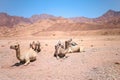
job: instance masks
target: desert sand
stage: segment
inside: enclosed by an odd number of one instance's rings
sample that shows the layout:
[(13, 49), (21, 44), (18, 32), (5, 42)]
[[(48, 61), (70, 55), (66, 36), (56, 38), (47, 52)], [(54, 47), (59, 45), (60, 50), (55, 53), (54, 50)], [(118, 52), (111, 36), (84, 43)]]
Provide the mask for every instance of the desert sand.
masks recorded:
[[(75, 36), (53, 37), (47, 36), (49, 37), (41, 37), (43, 36), (37, 37), (19, 38), (15, 37), (17, 38), (1, 38), (0, 41), (0, 80), (120, 80), (120, 37), (119, 35), (109, 36), (105, 35), (107, 36)], [(16, 42), (20, 43), (20, 46), (23, 48), (27, 48), (29, 47), (29, 43), (33, 41), (40, 41), (41, 45), (41, 52), (39, 53), (36, 61), (32, 62), (27, 66), (22, 65), (16, 66), (15, 65), (18, 61), (16, 57), (15, 51), (10, 49), (10, 45), (14, 44)], [(62, 59), (58, 59), (58, 60), (54, 57), (53, 56), (55, 49), (54, 51), (54, 46), (58, 41), (59, 40), (64, 41), (70, 39), (68, 38), (73, 38), (73, 40), (79, 44), (82, 49), (83, 47), (85, 52), (77, 53), (75, 53), (67, 54), (68, 58)]]

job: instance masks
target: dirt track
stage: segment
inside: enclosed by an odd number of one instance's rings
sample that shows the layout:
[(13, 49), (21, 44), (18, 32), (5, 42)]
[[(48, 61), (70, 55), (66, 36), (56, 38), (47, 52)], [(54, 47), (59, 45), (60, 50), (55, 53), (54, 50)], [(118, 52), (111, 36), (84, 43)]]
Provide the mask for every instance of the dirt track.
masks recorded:
[[(39, 40), (41, 42), (42, 50), (38, 55), (37, 59), (36, 61), (31, 63), (27, 66), (22, 65), (18, 66), (11, 66), (18, 62), (17, 58), (16, 60), (15, 52), (14, 50), (10, 50), (9, 47), (12, 44), (16, 42), (20, 43), (22, 48), (24, 48), (28, 47), (29, 43), (33, 41), (32, 39), (27, 39), (21, 38), (23, 39), (17, 39), (17, 38), (13, 40), (9, 38), (4, 40), (2, 38), (0, 41), (0, 80), (120, 80), (120, 36), (86, 36), (84, 37), (76, 37), (73, 40), (80, 44), (81, 47), (84, 47), (85, 52), (79, 53), (68, 54), (69, 57), (65, 59), (61, 59), (57, 60), (57, 59), (53, 57), (54, 51), (54, 46), (57, 42), (58, 40), (57, 38), (55, 39), (46, 38), (42, 39), (40, 38), (34, 39), (35, 41)], [(67, 38), (61, 38), (62, 41), (67, 40)]]

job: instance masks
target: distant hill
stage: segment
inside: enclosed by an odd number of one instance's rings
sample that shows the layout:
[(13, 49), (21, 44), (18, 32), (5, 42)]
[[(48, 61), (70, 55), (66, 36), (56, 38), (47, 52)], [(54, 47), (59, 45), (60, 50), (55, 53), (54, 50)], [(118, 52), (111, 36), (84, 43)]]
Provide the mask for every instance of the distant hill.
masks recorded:
[[(49, 35), (49, 31), (52, 35), (53, 33), (51, 32), (56, 31), (66, 32), (69, 31), (71, 32), (76, 31), (85, 31), (98, 30), (102, 30), (104, 31), (99, 31), (99, 33), (102, 32), (102, 34), (107, 34), (112, 32), (114, 35), (117, 31), (117, 34), (120, 34), (120, 31), (117, 29), (120, 29), (120, 11), (116, 11), (110, 10), (101, 16), (97, 18), (93, 18), (79, 17), (70, 18), (58, 17), (51, 15), (48, 14), (34, 15), (30, 18), (26, 18), (17, 16), (11, 16), (5, 13), (0, 13), (0, 36), (12, 36), (19, 35), (23, 36), (28, 35)], [(115, 29), (115, 32), (114, 31), (110, 31), (113, 30)], [(111, 29), (112, 30), (108, 30), (110, 29)], [(61, 34), (60, 32), (59, 34)], [(105, 30), (105, 33), (104, 32)], [(107, 32), (108, 31), (110, 32)]]
[(120, 11), (116, 11), (110, 10), (108, 11), (104, 14), (98, 18), (94, 19), (94, 21), (99, 23), (111, 25), (120, 25)]
[[(47, 20), (47, 19), (51, 20), (49, 19), (54, 20), (52, 19), (56, 20), (60, 18), (61, 18), (63, 17), (58, 17), (51, 15), (47, 14), (33, 15), (32, 17), (28, 18), (21, 17), (17, 16), (11, 16), (5, 13), (0, 13), (0, 20), (1, 18), (0, 22), (0, 26), (4, 26), (9, 27), (16, 25), (20, 23), (33, 23), (33, 24), (41, 20)], [(69, 21), (70, 20), (71, 20), (76, 23), (89, 23), (93, 24), (91, 23), (95, 24), (93, 23), (102, 24), (111, 24), (115, 25), (120, 24), (120, 11), (116, 11), (110, 10), (108, 11), (104, 14), (101, 16), (97, 18), (93, 18), (79, 17), (75, 17), (66, 19)], [(65, 19), (67, 18), (63, 18)]]
[(82, 17), (72, 17), (74, 18), (70, 18), (68, 19), (75, 21), (73, 22), (82, 23), (93, 23), (93, 19), (92, 18)]
[(73, 23), (66, 23), (68, 22), (64, 23), (58, 23), (60, 24), (57, 23), (53, 25), (53, 26), (48, 28), (47, 30), (54, 31), (54, 30), (57, 31), (74, 31), (89, 30), (103, 29), (107, 29), (120, 28), (120, 11), (116, 11), (110, 10), (108, 11), (104, 14), (101, 16), (97, 18), (92, 18), (80, 17), (70, 18), (68, 19), (73, 21)]
[(83, 17), (79, 17), (69, 18), (72, 20), (76, 22), (83, 23), (93, 23), (106, 24), (106, 23), (111, 24), (120, 24), (120, 11), (108, 10), (110, 11), (108, 11), (104, 14), (101, 16), (97, 18), (89, 18)]
[(13, 27), (13, 26), (18, 24), (21, 23), (31, 23), (31, 21), (29, 19), (17, 16), (11, 16), (5, 13), (0, 13), (0, 27)]
[(48, 19), (53, 18), (57, 18), (55, 16), (46, 14), (41, 14), (39, 15), (34, 15), (30, 18), (29, 19), (30, 21), (34, 23), (35, 22), (39, 20)]

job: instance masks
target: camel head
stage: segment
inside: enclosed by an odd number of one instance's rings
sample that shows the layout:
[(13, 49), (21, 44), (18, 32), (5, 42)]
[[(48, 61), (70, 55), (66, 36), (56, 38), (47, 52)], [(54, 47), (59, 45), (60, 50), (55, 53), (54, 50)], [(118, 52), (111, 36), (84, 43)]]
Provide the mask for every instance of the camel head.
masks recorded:
[(40, 46), (41, 46), (39, 41), (37, 41), (36, 44), (35, 48), (37, 52), (40, 52), (41, 50)]
[(65, 41), (65, 49), (67, 49), (70, 45), (71, 41), (72, 43), (72, 38), (68, 39), (70, 40)]
[(70, 42), (72, 41), (72, 38), (71, 38), (67, 41)]
[(34, 51), (36, 48), (36, 43), (33, 41), (34, 42), (30, 43), (30, 49), (31, 47)]
[(16, 45), (12, 45), (11, 44), (10, 49), (18, 50), (20, 45), (18, 44), (14, 44)]
[(59, 56), (61, 58), (65, 56), (65, 52), (64, 45), (59, 41), (57, 45), (55, 45), (55, 50), (54, 57), (58, 58), (56, 57)]
[(57, 51), (62, 48), (63, 50), (64, 48), (64, 44), (63, 44), (59, 41), (55, 46), (55, 50)]
[(72, 41), (72, 39), (68, 39), (70, 40), (65, 41), (65, 49), (70, 48), (68, 47), (79, 45), (77, 43)]

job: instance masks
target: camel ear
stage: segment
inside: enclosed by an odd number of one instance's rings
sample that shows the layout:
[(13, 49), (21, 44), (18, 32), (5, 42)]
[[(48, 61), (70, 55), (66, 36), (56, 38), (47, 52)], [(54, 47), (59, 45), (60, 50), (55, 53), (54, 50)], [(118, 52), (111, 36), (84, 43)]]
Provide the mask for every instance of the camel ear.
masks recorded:
[(18, 48), (20, 45), (21, 44), (18, 44)]
[(72, 38), (71, 38), (67, 41), (70, 42), (72, 41)]
[(59, 39), (58, 44), (61, 44), (61, 41)]
[(57, 45), (55, 45), (55, 49), (57, 49)]
[(31, 42), (34, 44), (35, 42), (36, 41)]
[(32, 44), (30, 42), (30, 47), (32, 47)]

